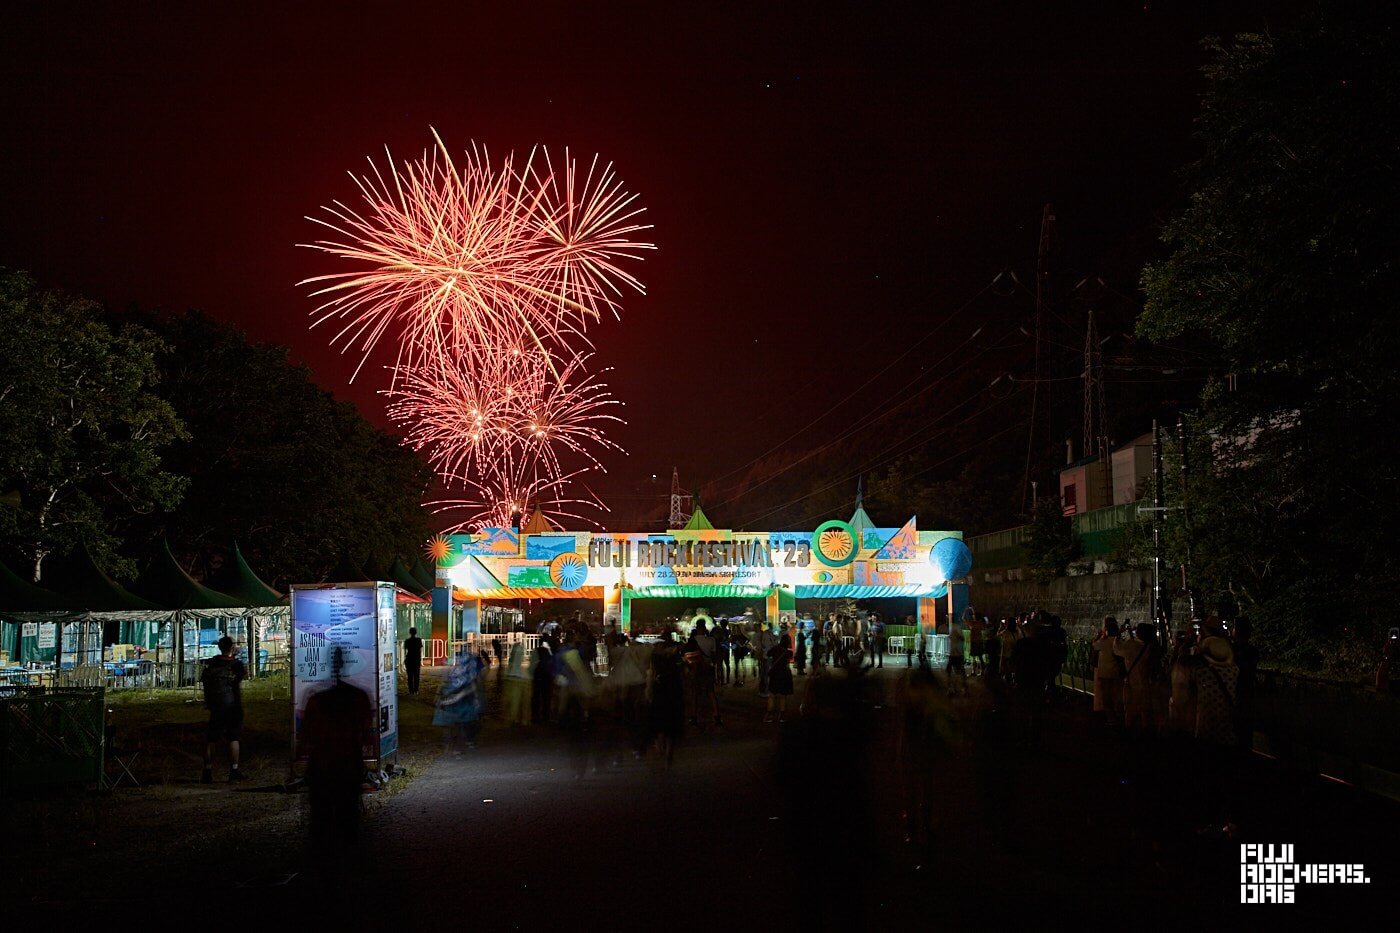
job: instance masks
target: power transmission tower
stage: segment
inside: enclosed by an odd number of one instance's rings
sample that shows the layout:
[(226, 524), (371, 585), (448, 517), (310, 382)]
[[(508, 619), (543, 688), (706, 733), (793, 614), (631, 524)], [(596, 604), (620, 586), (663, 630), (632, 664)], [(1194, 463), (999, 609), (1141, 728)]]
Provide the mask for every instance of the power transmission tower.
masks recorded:
[(1083, 390), (1083, 441), (1082, 456), (1105, 456), (1107, 452), (1107, 431), (1102, 354), (1096, 328), (1094, 312), (1091, 308), (1088, 312), (1084, 351)]
[(682, 500), (691, 498), (681, 493), (677, 468), (673, 466), (673, 474), (671, 483), (670, 504), (670, 512), (668, 520), (668, 528), (673, 530), (683, 528), (690, 517), (689, 512), (684, 510)]
[[(1037, 259), (1035, 298), (1034, 337), (1034, 374), (1025, 471), (1022, 494), (1022, 507), (1027, 506), (1032, 468), (1033, 455), (1036, 449), (1036, 426), (1042, 382), (1046, 382), (1044, 361), (1043, 344), (1046, 327), (1045, 314), (1051, 245), (1055, 224), (1055, 217), (1051, 203), (1046, 203), (1043, 208)], [(1046, 429), (1045, 444), (1049, 444), (1052, 433), (1049, 385), (1047, 381), (1045, 391)]]

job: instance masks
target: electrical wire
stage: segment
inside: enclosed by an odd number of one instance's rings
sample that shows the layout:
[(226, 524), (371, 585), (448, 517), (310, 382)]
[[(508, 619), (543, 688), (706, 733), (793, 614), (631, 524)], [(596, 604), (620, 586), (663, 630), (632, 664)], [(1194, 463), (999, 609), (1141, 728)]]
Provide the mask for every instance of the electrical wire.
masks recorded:
[[(741, 527), (745, 527), (812, 497), (849, 481), (865, 472), (865, 468), (834, 480), (803, 495), (768, 509), (737, 524)], [(909, 476), (918, 476), (961, 457), (987, 443), (1023, 426), (1019, 422), (1013, 422), (998, 432), (983, 438), (963, 449), (917, 471)], [(975, 419), (998, 404), (994, 402), (940, 433), (953, 430)], [(803, 513), (803, 519), (807, 518), (807, 513)]]
[[(939, 376), (934, 382), (911, 395), (904, 394), (908, 387), (904, 387), (881, 403), (885, 410), (872, 409), (845, 430), (824, 444), (810, 451), (760, 480), (730, 495), (720, 504), (728, 505), (826, 450), (848, 439), (856, 433), (894, 413), (901, 408), (912, 403), (969, 364), (988, 352), (985, 348), (972, 355), (965, 357), (951, 369), (939, 372), (942, 362), (957, 353), (981, 333), (980, 328), (960, 345), (949, 351), (931, 370)], [(955, 410), (966, 401), (949, 410)], [(896, 395), (900, 397), (892, 402)]]
[(831, 414), (910, 354), (989, 291), (996, 282), (995, 278), (908, 347), (901, 353), (859, 386), (807, 424), (763, 453), (746, 463), (716, 478), (712, 482), (716, 483), (745, 470), (777, 451)]

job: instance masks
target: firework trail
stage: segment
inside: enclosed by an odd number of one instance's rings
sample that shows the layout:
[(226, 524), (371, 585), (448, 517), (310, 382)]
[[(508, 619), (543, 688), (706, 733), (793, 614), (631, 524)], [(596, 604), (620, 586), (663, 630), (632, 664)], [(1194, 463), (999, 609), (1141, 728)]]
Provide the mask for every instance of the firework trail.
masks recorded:
[(509, 471), (514, 461), (540, 462), (551, 477), (561, 474), (560, 453), (571, 453), (601, 470), (597, 452), (621, 449), (605, 436), (606, 423), (623, 421), (613, 410), (622, 406), (601, 381), (585, 370), (590, 354), (578, 355), (562, 365), (547, 365), (539, 352), (518, 347), (494, 356), (489, 367), (472, 372), (464, 359), (443, 356), (424, 366), (403, 369), (385, 393), (389, 398), (388, 415), (405, 429), (405, 442), (426, 456), (441, 477), (466, 481), (499, 469)]
[(540, 505), (573, 519), (575, 507), (601, 507), (595, 496), (572, 499), (567, 487), (584, 472), (602, 468), (598, 454), (618, 447), (604, 433), (621, 404), (588, 369), (588, 325), (606, 314), (618, 318), (626, 291), (644, 294), (644, 286), (626, 267), (654, 245), (635, 238), (648, 230), (636, 195), (627, 192), (611, 166), (594, 158), (582, 167), (566, 150), (558, 163), (542, 148), (518, 163), (513, 154), (494, 164), (484, 148), (473, 146), (456, 161), (434, 131), (435, 144), (417, 159), (397, 164), (389, 155), (384, 172), (372, 159), (365, 175), (350, 174), (361, 197), (354, 207), (338, 200), (310, 220), (320, 226), (323, 238), (305, 246), (344, 261), (349, 268), (303, 280), (320, 303), (312, 312), (312, 327), (332, 325), (331, 345), (361, 354), (352, 381), (381, 341), (395, 342), (397, 353), (386, 394), (389, 416), (405, 430), (405, 442), (426, 456), (448, 490), (460, 489), (467, 498), (440, 500), (430, 506), (471, 511), (459, 527), (509, 521), (510, 513)]

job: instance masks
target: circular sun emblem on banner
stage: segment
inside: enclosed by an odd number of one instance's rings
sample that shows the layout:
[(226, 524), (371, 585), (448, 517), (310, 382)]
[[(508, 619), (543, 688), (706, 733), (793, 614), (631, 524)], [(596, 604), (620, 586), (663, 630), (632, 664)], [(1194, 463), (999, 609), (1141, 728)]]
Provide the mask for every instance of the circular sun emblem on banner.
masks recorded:
[(451, 551), (450, 543), (446, 537), (440, 534), (432, 538), (425, 547), (426, 556), (435, 563), (441, 563), (450, 555)]
[(549, 574), (552, 581), (559, 589), (570, 591), (575, 590), (582, 586), (587, 576), (588, 570), (585, 561), (577, 553), (567, 552), (557, 555), (551, 562), (549, 566)]
[(855, 530), (848, 523), (838, 520), (831, 520), (821, 524), (812, 534), (812, 548), (819, 560), (824, 564), (831, 567), (845, 566), (854, 560), (858, 549)]

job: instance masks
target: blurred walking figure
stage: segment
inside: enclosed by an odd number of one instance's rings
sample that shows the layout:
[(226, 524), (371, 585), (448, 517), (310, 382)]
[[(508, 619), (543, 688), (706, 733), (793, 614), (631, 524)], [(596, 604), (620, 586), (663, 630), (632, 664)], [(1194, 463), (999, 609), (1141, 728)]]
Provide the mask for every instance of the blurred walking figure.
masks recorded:
[(733, 627), (731, 631), (732, 649), (734, 660), (734, 685), (742, 687), (745, 683), (745, 662), (752, 652), (750, 641), (742, 623)]
[(871, 706), (860, 669), (853, 668), (807, 679), (801, 713), (783, 730), (779, 746), (777, 774), (781, 791), (776, 802), (781, 807), (796, 877), (805, 881), (790, 897), (784, 887), (771, 893), (780, 899), (783, 914), (774, 913), (767, 927), (776, 929), (857, 931), (893, 925), (873, 923), (867, 912), (869, 881), (884, 874), (873, 828), (878, 822), (869, 808), (873, 798), (866, 776), (870, 770), (867, 752), (872, 735)]
[(935, 796), (936, 768), (942, 764), (952, 740), (952, 718), (946, 700), (941, 696), (937, 679), (927, 661), (921, 661), (919, 666), (905, 675), (900, 686), (897, 701), (900, 717), (900, 728), (896, 736), (896, 763), (902, 777), (906, 842), (928, 846), (931, 840)]
[(769, 695), (765, 722), (783, 722), (787, 699), (794, 691), (792, 672), (789, 666), (793, 651), (791, 634), (786, 623), (782, 627), (782, 633), (769, 653), (769, 666), (768, 678)]
[(595, 679), (587, 657), (588, 645), (592, 637), (585, 627), (580, 623), (568, 633), (564, 644), (555, 658), (555, 684), (558, 692), (559, 724), (561, 730), (568, 736), (575, 777), (580, 778), (586, 773), (595, 738), (592, 706), (596, 690)]
[(969, 607), (965, 616), (970, 637), (970, 651), (972, 659), (972, 671), (974, 677), (983, 673), (985, 668), (985, 631), (982, 619), (973, 608)]
[(1001, 676), (1001, 643), (996, 632), (996, 628), (987, 617), (983, 615), (984, 641), (984, 676), (986, 680)]
[(669, 768), (673, 761), (675, 748), (683, 733), (684, 721), (684, 662), (680, 646), (673, 640), (671, 631), (663, 632), (663, 640), (652, 648), (651, 662), (646, 689), (646, 699), (650, 706), (651, 727), (664, 763)]
[(531, 691), (529, 676), (525, 670), (524, 657), (525, 653), (524, 642), (517, 640), (511, 646), (505, 671), (505, 685), (504, 708), (506, 722), (512, 725), (521, 725), (529, 723), (528, 704)]
[(364, 750), (374, 734), (373, 708), (366, 692), (342, 680), (346, 649), (337, 645), (331, 652), (332, 685), (313, 694), (308, 701), (304, 715), (302, 737), (307, 753), (307, 781), (309, 793), (311, 837), (316, 846), (341, 855), (345, 845), (354, 841), (360, 818), (360, 799), (364, 776)]
[(948, 694), (951, 696), (957, 691), (953, 681), (955, 676), (961, 679), (961, 688), (964, 695), (968, 692), (968, 681), (965, 665), (964, 626), (958, 619), (950, 619), (948, 626), (948, 635), (949, 641), (946, 673)]
[(808, 652), (806, 631), (799, 627), (796, 638), (795, 658), (796, 668), (799, 675), (806, 675), (807, 657)]
[(726, 685), (730, 684), (730, 660), (732, 644), (727, 621), (721, 620), (717, 625), (713, 633), (716, 640), (717, 663), (716, 678), (719, 684)]
[(421, 672), (423, 641), (418, 635), (416, 627), (409, 627), (409, 637), (403, 642), (404, 652), (404, 662), (408, 685), (408, 692), (410, 696), (417, 695), (419, 689)]
[(209, 712), (206, 743), (201, 783), (212, 784), (212, 766), (216, 743), (227, 740), (230, 760), (229, 782), (237, 782), (244, 779), (240, 769), (240, 742), (243, 713), (241, 702), (241, 683), (246, 677), (246, 670), (242, 662), (236, 658), (234, 640), (225, 634), (217, 643), (221, 654), (205, 661), (201, 679), (205, 704)]
[(634, 640), (619, 645), (609, 659), (608, 689), (612, 691), (615, 705), (621, 721), (628, 733), (628, 738), (634, 757), (640, 758), (645, 750), (648, 731), (645, 691), (651, 660), (651, 646)]
[(447, 677), (438, 698), (433, 724), (444, 728), (444, 750), (458, 755), (461, 751), (453, 746), (463, 739), (467, 748), (475, 748), (484, 704), (480, 688), (480, 674), (484, 666), (482, 659), (471, 651), (463, 651), (458, 654), (456, 662)]
[(530, 665), (532, 686), (531, 699), (531, 722), (536, 725), (549, 722), (552, 715), (552, 695), (555, 641), (553, 634), (549, 633), (541, 636), (534, 650)]
[(1013, 650), (1012, 665), (1026, 744), (1031, 750), (1039, 747), (1045, 705), (1047, 701), (1047, 681), (1053, 668), (1053, 648), (1043, 624), (1027, 624), (1024, 635), (1018, 639)]
[(885, 624), (882, 618), (878, 616), (872, 616), (870, 624), (870, 636), (871, 658), (870, 666), (883, 668), (883, 661), (886, 647)]

